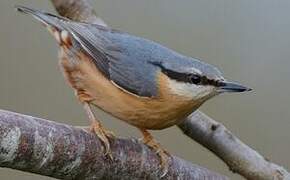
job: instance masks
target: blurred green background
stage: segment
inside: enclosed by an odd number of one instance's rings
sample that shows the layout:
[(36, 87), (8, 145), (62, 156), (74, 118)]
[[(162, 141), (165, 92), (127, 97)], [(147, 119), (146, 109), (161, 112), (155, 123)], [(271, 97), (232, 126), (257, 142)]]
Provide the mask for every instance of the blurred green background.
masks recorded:
[[(286, 0), (239, 0), (235, 1), (227, 0), (214, 1), (210, 0), (185, 0), (181, 1), (171, 0), (122, 0), (118, 1), (110, 0), (94, 0), (92, 2), (98, 14), (112, 27), (140, 36), (154, 40), (186, 55), (200, 58), (207, 62), (215, 65), (223, 71), (226, 78), (238, 81), (254, 89), (252, 92), (241, 94), (228, 94), (217, 97), (204, 104), (201, 109), (209, 115), (224, 124), (243, 141), (257, 150), (269, 159), (282, 165), (289, 169), (290, 165), (289, 149), (290, 145), (289, 121), (290, 113), (290, 99), (289, 95), (290, 89), (290, 1)], [(22, 16), (14, 11), (13, 6), (19, 4), (55, 12), (50, 1), (29, 0), (25, 1), (18, 0), (0, 1), (0, 108), (50, 119), (74, 125), (87, 125), (88, 121), (82, 108), (75, 98), (71, 89), (65, 84), (61, 73), (58, 68), (56, 43), (49, 33), (38, 23), (30, 17)], [(233, 175), (224, 163), (207, 150), (183, 135), (178, 128), (175, 127), (153, 133), (165, 148), (174, 154), (195, 163), (229, 176), (233, 179), (243, 179), (237, 175)], [(113, 130), (118, 135), (128, 137), (132, 136), (139, 137), (140, 135), (135, 128), (129, 126), (102, 113), (104, 123), (106, 127)], [(0, 179), (39, 179), (44, 180), (49, 178), (0, 168)]]

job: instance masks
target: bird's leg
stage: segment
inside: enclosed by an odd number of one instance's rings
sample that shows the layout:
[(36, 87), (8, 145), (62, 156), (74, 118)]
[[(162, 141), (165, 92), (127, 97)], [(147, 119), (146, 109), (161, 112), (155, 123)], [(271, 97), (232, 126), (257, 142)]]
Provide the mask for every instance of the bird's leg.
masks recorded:
[[(93, 132), (95, 132), (93, 126), (95, 124), (97, 123), (98, 125), (102, 130), (107, 137), (114, 138), (116, 137), (112, 131), (106, 130), (106, 129), (102, 127), (101, 122), (96, 119), (94, 114), (91, 109), (89, 101), (90, 103), (93, 99), (92, 97), (87, 94), (86, 94), (84, 90), (79, 90), (75, 92), (77, 97), (78, 97), (78, 100), (84, 104), (84, 108), (89, 117), (91, 124), (90, 126), (75, 126), (79, 128), (80, 128)], [(96, 120), (96, 123), (95, 122)]]
[[(103, 127), (103, 131), (106, 133), (104, 133), (107, 137), (112, 138), (116, 138), (116, 134), (115, 136), (114, 132), (111, 131), (104, 128)], [(93, 132), (92, 131), (92, 130), (91, 126), (74, 126), (74, 127), (86, 130), (87, 131)]]
[(112, 137), (112, 135), (105, 130), (104, 129), (100, 122), (96, 119), (94, 114), (91, 108), (89, 103), (88, 102), (84, 102), (84, 108), (89, 118), (91, 124), (90, 129), (92, 132), (96, 133), (96, 134), (100, 139), (104, 145), (105, 149), (105, 155), (108, 155), (112, 160), (112, 157), (109, 140), (107, 139), (110, 137)]
[(142, 138), (143, 143), (147, 145), (149, 147), (155, 151), (160, 158), (161, 161), (162, 175), (161, 177), (167, 174), (169, 166), (169, 163), (171, 156), (169, 152), (163, 148), (161, 146), (153, 137), (148, 131), (144, 129), (140, 129), (143, 135), (143, 140)]

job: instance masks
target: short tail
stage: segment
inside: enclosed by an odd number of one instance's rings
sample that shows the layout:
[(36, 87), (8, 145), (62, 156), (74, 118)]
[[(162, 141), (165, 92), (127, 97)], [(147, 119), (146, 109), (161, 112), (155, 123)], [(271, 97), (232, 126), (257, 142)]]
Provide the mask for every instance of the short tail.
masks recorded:
[(64, 28), (64, 22), (67, 21), (68, 21), (68, 19), (61, 17), (45, 12), (22, 6), (17, 6), (19, 5), (15, 6), (16, 10), (19, 12), (32, 15), (33, 17), (43, 23), (44, 25), (56, 28), (59, 30), (63, 30)]

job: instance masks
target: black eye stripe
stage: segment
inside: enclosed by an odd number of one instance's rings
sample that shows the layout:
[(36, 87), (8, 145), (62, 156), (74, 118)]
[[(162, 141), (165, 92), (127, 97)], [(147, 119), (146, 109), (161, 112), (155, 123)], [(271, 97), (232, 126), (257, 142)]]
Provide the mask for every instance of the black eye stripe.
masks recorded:
[(187, 74), (181, 73), (165, 69), (161, 69), (163, 70), (161, 71), (169, 77), (178, 81), (185, 82), (190, 82), (190, 78), (187, 78), (190, 76)]
[(199, 74), (182, 73), (170, 70), (171, 69), (167, 69), (160, 63), (152, 63), (152, 64), (157, 66), (160, 67), (162, 72), (172, 79), (176, 80), (176, 81), (189, 83), (194, 84), (210, 85), (217, 86), (219, 82), (215, 80), (209, 79), (207, 77), (198, 75)]
[(162, 65), (161, 63), (153, 62), (152, 63), (152, 64), (157, 66), (160, 67), (162, 72), (172, 79), (177, 80), (175, 81), (186, 82), (190, 83), (191, 81), (191, 79), (189, 78), (191, 74), (183, 73), (178, 72), (170, 70), (171, 69), (167, 69), (163, 66)]

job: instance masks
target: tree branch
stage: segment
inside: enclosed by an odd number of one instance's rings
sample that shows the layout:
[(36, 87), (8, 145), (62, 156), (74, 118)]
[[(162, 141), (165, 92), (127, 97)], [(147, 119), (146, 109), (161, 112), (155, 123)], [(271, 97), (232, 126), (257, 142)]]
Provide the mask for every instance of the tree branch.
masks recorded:
[[(53, 122), (38, 118), (2, 110), (0, 110), (0, 166), (30, 172), (61, 179), (91, 179), (159, 179), (161, 175), (159, 157), (145, 145), (133, 139), (117, 139), (111, 140), (111, 148), (113, 156), (113, 160), (106, 158), (103, 154), (103, 146), (96, 136), (81, 129), (66, 125)], [(228, 178), (193, 164), (173, 156), (168, 174), (163, 179), (192, 179), (223, 180)]]
[[(215, 121), (200, 111), (196, 111), (178, 126), (184, 133), (186, 135), (210, 150), (225, 162), (234, 173), (238, 173), (248, 179), (262, 180), (267, 179), (290, 179), (289, 173), (286, 169), (267, 160), (257, 152), (242, 142), (221, 124)], [(98, 17), (92, 7), (88, 5), (87, 0), (51, 0), (58, 12), (63, 16), (76, 20), (105, 25), (104, 21)]]
[(95, 11), (87, 0), (51, 0), (51, 1), (59, 14), (72, 20), (77, 21), (88, 22), (105, 26), (107, 26), (103, 20), (97, 16), (96, 12)]
[(273, 163), (266, 159), (256, 151), (251, 148), (245, 144), (235, 136), (222, 124), (217, 122), (200, 111), (196, 111), (187, 118), (179, 127), (185, 134), (211, 151), (226, 163), (232, 172), (237, 173), (243, 176), (248, 179), (257, 180), (283, 180), (290, 179), (289, 172), (284, 168), (280, 166)]

